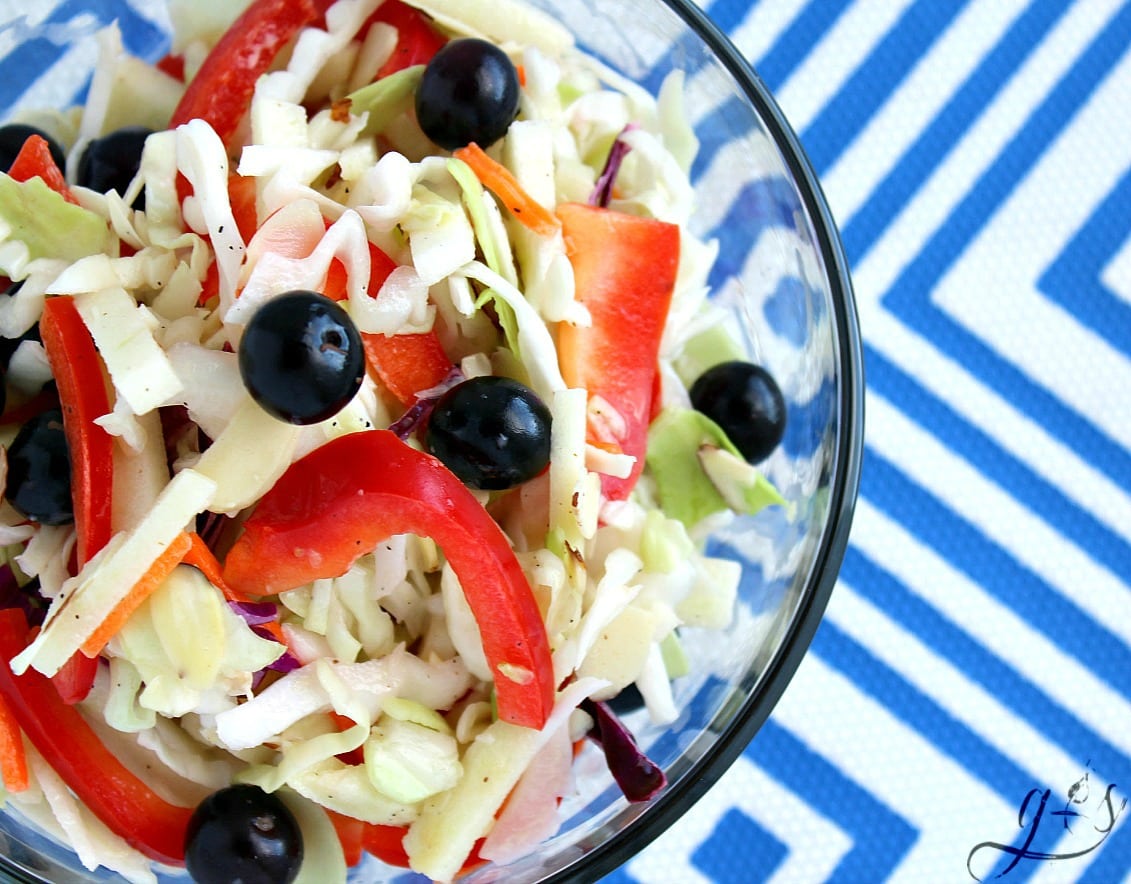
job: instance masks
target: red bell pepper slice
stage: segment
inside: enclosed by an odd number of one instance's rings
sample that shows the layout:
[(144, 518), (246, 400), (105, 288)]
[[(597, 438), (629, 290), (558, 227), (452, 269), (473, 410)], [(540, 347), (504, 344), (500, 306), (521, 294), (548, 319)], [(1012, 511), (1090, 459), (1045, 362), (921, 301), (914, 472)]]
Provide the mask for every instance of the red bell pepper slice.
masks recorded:
[(377, 79), (415, 65), (427, 64), (440, 48), (447, 42), (447, 38), (433, 27), (430, 18), (420, 11), (397, 0), (385, 0), (360, 30), (364, 34), (373, 23), (382, 22), (397, 28), (398, 36), (394, 50), (378, 72)]
[(185, 61), (183, 56), (174, 54), (167, 54), (157, 61), (154, 66), (160, 71), (177, 80), (184, 82), (185, 76)]
[[(368, 242), (370, 261), (370, 273), (367, 291), (375, 297), (381, 286), (396, 267), (396, 263), (372, 242)], [(331, 260), (322, 288), (322, 294), (336, 302), (348, 299), (348, 273), (343, 262), (336, 257)], [(271, 250), (278, 254), (296, 257), (306, 256), (296, 251), (292, 254), (276, 245)], [(327, 231), (334, 223), (329, 219), (323, 218)]]
[(101, 359), (87, 328), (70, 296), (55, 296), (45, 300), (40, 326), (43, 343), (57, 386), (72, 465), (72, 493), (76, 522), (78, 563), (80, 567), (92, 558), (111, 538), (112, 473), (113, 437), (93, 421), (111, 412)]
[(362, 843), (366, 851), (389, 865), (405, 868), (409, 868), (409, 860), (407, 852), (403, 846), (403, 840), (407, 832), (407, 827), (403, 826), (369, 824), (365, 826)]
[(48, 680), (33, 670), (17, 676), (10, 670), (9, 661), (27, 645), (28, 627), (22, 611), (10, 609), (0, 613), (0, 693), (28, 739), (73, 792), (106, 826), (148, 857), (172, 865), (183, 865), (185, 835), (192, 809), (169, 804), (125, 767), (101, 741), (77, 709), (64, 703)]
[(364, 835), (367, 824), (361, 820), (332, 811), (326, 810), (326, 814), (333, 825), (341, 845), (346, 866), (352, 868), (360, 862), (364, 851), (363, 842)]
[(234, 219), (241, 236), (246, 244), (256, 232), (258, 225), (257, 194), (257, 179), (249, 176), (242, 176), (235, 172), (230, 172), (228, 180), (228, 189), (230, 203)]
[(555, 683), (547, 638), (538, 605), (505, 534), (469, 490), (438, 459), (410, 447), (388, 430), (373, 430), (338, 437), (295, 462), (260, 500), (225, 560), (223, 578), (235, 590), (257, 596), (271, 594), (344, 573), (355, 560), (391, 535), (410, 533), (432, 537), (441, 548), (458, 576), (481, 632), (485, 655), (494, 674), (499, 718), (518, 725), (541, 728), (553, 704)]
[(187, 87), (171, 118), (169, 127), (173, 129), (195, 118), (207, 121), (227, 145), (232, 139), (248, 109), (259, 77), (268, 71), (279, 52), (305, 27), (319, 21), (333, 0), (254, 0), (212, 49)]
[[(407, 826), (365, 824), (362, 841), (365, 851), (389, 865), (404, 868), (410, 867), (408, 854), (403, 845), (404, 838), (408, 831)], [(465, 874), (487, 863), (479, 855), (479, 851), (485, 839), (480, 837), (476, 842), (470, 854), (461, 868), (459, 874)]]
[(451, 372), (452, 364), (434, 330), (425, 333), (389, 335), (363, 333), (362, 338), (368, 365), (390, 392), (405, 406), (415, 404), (418, 393), (438, 386)]
[(77, 205), (78, 201), (67, 186), (64, 176), (52, 156), (47, 141), (39, 135), (32, 135), (27, 138), (9, 169), (8, 174), (15, 181), (24, 182), (36, 177), (41, 178), (47, 186), (61, 195), (66, 201)]
[[(452, 361), (446, 354), (435, 329), (423, 333), (391, 335), (363, 333), (362, 338), (368, 368), (405, 407), (416, 403), (418, 392), (438, 386), (451, 372)], [(371, 271), (368, 291), (375, 296), (397, 264), (382, 251), (370, 242), (370, 261)]]
[[(234, 220), (244, 242), (248, 242), (256, 231), (258, 223), (257, 204), (257, 184), (255, 178), (242, 176), (232, 171), (228, 179), (229, 199)], [(219, 267), (214, 259), (207, 269), (198, 301), (198, 306), (204, 306), (219, 295)], [(190, 184), (184, 176), (177, 174), (178, 199), (182, 203), (192, 192)]]
[(98, 657), (89, 657), (80, 651), (74, 653), (52, 677), (51, 681), (63, 702), (69, 705), (73, 705), (84, 700), (92, 689), (100, 663)]
[(558, 207), (567, 254), (573, 268), (577, 298), (590, 312), (593, 324), (587, 328), (563, 324), (559, 332), (559, 359), (564, 380), (571, 387), (582, 387), (611, 404), (624, 420), (624, 432), (614, 439), (591, 433), (590, 441), (636, 457), (631, 475), (624, 479), (602, 475), (603, 494), (612, 499), (625, 499), (631, 491), (643, 468), (648, 428), (652, 414), (660, 344), (678, 271), (680, 244), (678, 226), (657, 220), (571, 202)]
[[(69, 296), (57, 296), (46, 299), (40, 324), (41, 336), (57, 387), (72, 467), (72, 493), (76, 530), (76, 565), (80, 568), (103, 548), (112, 535), (111, 514), (113, 494), (113, 438), (95, 420), (111, 411), (102, 362), (90, 333)], [(98, 660), (76, 652), (52, 679), (64, 703), (78, 703), (88, 695), (97, 673)]]

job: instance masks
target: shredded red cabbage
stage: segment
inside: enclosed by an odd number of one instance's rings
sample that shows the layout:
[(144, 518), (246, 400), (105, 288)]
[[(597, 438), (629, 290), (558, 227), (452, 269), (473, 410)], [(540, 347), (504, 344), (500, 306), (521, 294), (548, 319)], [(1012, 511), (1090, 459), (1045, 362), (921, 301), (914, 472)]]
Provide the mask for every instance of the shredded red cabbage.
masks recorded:
[(613, 186), (618, 172), (625, 157), (632, 148), (623, 140), (623, 134), (639, 127), (635, 124), (629, 122), (615, 140), (604, 167), (589, 198), (589, 204), (603, 208), (607, 206), (612, 196)]
[[(272, 670), (285, 673), (301, 668), (302, 662), (287, 648), (281, 656), (262, 670), (253, 676), (253, 685), (257, 684), (267, 670)], [(252, 631), (257, 635), (271, 641), (278, 641), (277, 637), (259, 625), (251, 625)]]
[(418, 395), (417, 401), (412, 405), (395, 421), (389, 426), (389, 430), (401, 439), (406, 441), (422, 426), (426, 423), (438, 398), (450, 388), (466, 378), (458, 366), (453, 366), (449, 373), (441, 383), (430, 390), (422, 391)]
[(602, 747), (610, 772), (627, 799), (631, 802), (643, 802), (652, 799), (667, 785), (667, 779), (662, 769), (648, 758), (638, 747), (633, 736), (604, 701), (585, 700), (580, 707), (593, 717), (595, 725), (587, 736)]
[(234, 612), (238, 614), (251, 626), (259, 626), (274, 621), (278, 618), (278, 608), (275, 604), (268, 602), (257, 603), (253, 602), (232, 601), (227, 602)]
[(436, 399), (419, 399), (411, 406), (395, 421), (389, 426), (390, 430), (402, 440), (407, 441), (413, 434), (419, 426), (426, 422), (434, 406)]
[(206, 545), (210, 548), (215, 548), (230, 519), (227, 515), (220, 513), (214, 513), (206, 511), (198, 516), (196, 522), (197, 533)]
[(0, 609), (19, 609), (24, 613), (30, 626), (42, 625), (46, 614), (46, 601), (38, 591), (38, 580), (34, 580), (21, 587), (10, 565), (6, 564), (0, 566)]
[[(278, 606), (269, 602), (258, 603), (229, 600), (228, 604), (250, 627), (255, 634), (271, 641), (278, 641), (277, 637), (262, 627), (278, 619), (279, 611)], [(270, 670), (286, 673), (300, 668), (302, 664), (288, 648), (280, 657), (266, 667), (253, 675), (253, 686), (257, 686), (266, 672)]]

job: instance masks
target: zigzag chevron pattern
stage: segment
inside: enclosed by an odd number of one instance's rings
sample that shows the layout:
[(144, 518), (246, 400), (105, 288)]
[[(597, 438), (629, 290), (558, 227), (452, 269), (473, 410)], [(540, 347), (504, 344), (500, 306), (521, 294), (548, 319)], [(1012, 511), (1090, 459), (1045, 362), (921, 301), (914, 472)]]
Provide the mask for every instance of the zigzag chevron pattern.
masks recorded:
[[(1113, 795), (1126, 797), (1130, 783), (1131, 477), (1131, 362), (1131, 143), (1130, 4), (1100, 2), (761, 2), (706, 5), (777, 95), (824, 183), (853, 271), (865, 340), (868, 393), (867, 453), (853, 539), (825, 622), (791, 687), (742, 760), (675, 828), (607, 880), (611, 882), (968, 880), (1119, 881), (1131, 870), (1131, 828), (1119, 820), (1102, 848), (1073, 859), (1038, 861), (973, 848), (985, 841), (1024, 846), (1019, 807), (1032, 789), (1049, 790), (1058, 808), (1068, 807), (1068, 790), (1088, 772), (1095, 827), (1104, 822), (1095, 787), (1114, 783)], [(1080, 849), (1077, 830), (1047, 825), (1029, 849), (1064, 855)]]
[[(1110, 882), (1129, 880), (1131, 825), (1121, 816), (1103, 847), (1072, 859), (1011, 862), (1010, 853), (971, 853), (982, 841), (1024, 846), (1025, 798), (1049, 790), (1049, 809), (1088, 811), (1089, 819), (1049, 818), (1029, 847), (1060, 855), (1077, 851), (1081, 835), (1101, 824), (1105, 786), (1117, 802), (1131, 793), (1131, 135), (1131, 4), (1104, 0), (704, 0), (703, 5), (773, 89), (823, 181), (852, 266), (865, 341), (868, 385), (867, 453), (853, 539), (826, 619), (784, 699), (737, 764), (677, 825), (606, 881), (610, 884), (933, 881), (989, 880)], [(19, 27), (0, 30), (0, 107), (36, 103), (36, 93), (18, 95), (3, 71), (33, 66), (44, 70), (43, 93), (80, 94), (90, 59), (66, 57), (61, 46), (69, 28), (90, 26), (77, 3), (63, 2), (33, 14), (59, 30), (8, 53)], [(159, 32), (150, 0), (111, 0), (104, 22), (117, 17), (130, 49), (148, 50)], [(701, 109), (699, 171), (725, 175), (725, 146), (712, 139), (711, 109)], [(759, 212), (787, 211), (771, 188), (759, 195)], [(27, 12), (17, 0), (0, 0), (4, 20)]]

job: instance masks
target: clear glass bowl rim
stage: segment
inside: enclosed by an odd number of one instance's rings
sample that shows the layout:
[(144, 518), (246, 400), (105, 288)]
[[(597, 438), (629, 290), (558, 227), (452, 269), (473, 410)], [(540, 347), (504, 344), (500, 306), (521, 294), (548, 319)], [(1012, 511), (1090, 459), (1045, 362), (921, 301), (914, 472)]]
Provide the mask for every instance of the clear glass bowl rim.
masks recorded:
[[(673, 783), (625, 828), (546, 880), (546, 884), (589, 884), (626, 863), (686, 813), (738, 758), (771, 713), (806, 654), (830, 598), (846, 550), (859, 484), (863, 452), (864, 380), (862, 345), (848, 263), (833, 217), (817, 177), (798, 138), (765, 83), (720, 28), (692, 0), (661, 0), (697, 34), (742, 90), (778, 148), (798, 190), (798, 196), (813, 227), (816, 244), (828, 273), (839, 357), (837, 391), (840, 421), (830, 490), (828, 518), (811, 571), (812, 581), (804, 589), (791, 625), (761, 679), (758, 693), (750, 696), (708, 751), (698, 760), (693, 771)], [(0, 879), (29, 884), (38, 883), (0, 854)]]
[(699, 36), (744, 93), (778, 148), (798, 190), (798, 196), (813, 227), (816, 244), (827, 271), (839, 356), (837, 379), (839, 425), (830, 489), (828, 518), (813, 564), (811, 582), (804, 589), (790, 627), (766, 669), (756, 694), (752, 694), (691, 772), (670, 785), (632, 823), (564, 869), (546, 879), (546, 884), (589, 884), (626, 863), (685, 814), (723, 775), (748, 745), (777, 704), (807, 652), (832, 593), (846, 551), (859, 486), (864, 436), (864, 373), (862, 344), (848, 262), (830, 207), (802, 144), (764, 81), (714, 21), (690, 0), (661, 0)]

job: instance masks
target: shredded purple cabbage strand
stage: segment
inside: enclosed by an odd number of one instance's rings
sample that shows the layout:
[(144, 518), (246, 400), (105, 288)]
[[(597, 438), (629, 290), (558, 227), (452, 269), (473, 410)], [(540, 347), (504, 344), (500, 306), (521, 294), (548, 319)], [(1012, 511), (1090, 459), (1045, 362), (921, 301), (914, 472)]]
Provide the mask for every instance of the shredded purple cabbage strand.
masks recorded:
[(275, 604), (268, 602), (245, 602), (232, 600), (227, 602), (234, 612), (238, 614), (251, 626), (260, 626), (278, 619), (278, 608)]
[[(281, 656), (264, 668), (267, 670), (273, 670), (282, 673), (287, 673), (295, 670), (301, 668), (302, 664), (300, 660), (287, 648)], [(252, 631), (261, 637), (273, 641), (277, 641), (277, 638), (268, 631), (260, 626), (252, 626)]]
[(615, 180), (625, 157), (632, 148), (622, 139), (624, 134), (639, 127), (635, 124), (629, 123), (615, 139), (603, 169), (589, 198), (589, 205), (605, 208), (611, 199)]
[(206, 512), (197, 517), (197, 532), (205, 544), (211, 549), (215, 548), (226, 526), (230, 520), (228, 516), (219, 513)]
[(595, 724), (588, 736), (602, 748), (611, 774), (628, 801), (636, 803), (650, 800), (666, 787), (667, 779), (662, 769), (647, 757), (639, 748), (633, 736), (605, 702), (585, 700), (580, 707), (593, 717)]
[(395, 421), (389, 426), (389, 430), (403, 440), (407, 440), (421, 427), (426, 424), (437, 400), (449, 389), (466, 378), (458, 366), (453, 366), (443, 381), (434, 388), (420, 392), (416, 402), (412, 405)]
[(25, 615), (30, 626), (41, 625), (46, 615), (46, 600), (38, 593), (38, 580), (21, 587), (10, 565), (5, 564), (0, 567), (0, 609), (20, 609)]
[[(279, 613), (278, 605), (268, 602), (247, 602), (228, 600), (231, 609), (245, 621), (256, 635), (271, 641), (277, 641), (276, 635), (263, 628), (265, 624), (277, 621)], [(288, 648), (280, 657), (263, 669), (253, 675), (253, 686), (257, 687), (267, 671), (272, 670), (284, 673), (290, 672), (301, 667), (301, 662)]]

